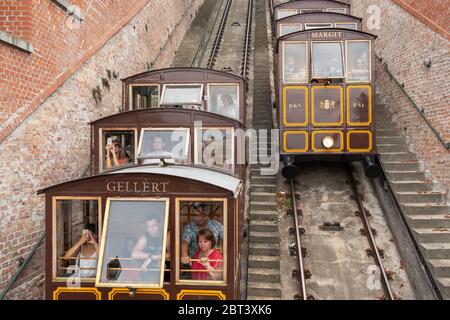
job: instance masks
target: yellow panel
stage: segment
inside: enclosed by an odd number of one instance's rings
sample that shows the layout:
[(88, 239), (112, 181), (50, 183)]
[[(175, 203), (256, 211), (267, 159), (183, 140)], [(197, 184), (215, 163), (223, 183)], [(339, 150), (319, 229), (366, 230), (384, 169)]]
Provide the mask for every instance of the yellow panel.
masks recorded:
[[(367, 126), (371, 125), (373, 121), (372, 116), (372, 87), (369, 85), (362, 85), (358, 86), (348, 86), (347, 89), (347, 119), (348, 125), (353, 126)], [(353, 88), (367, 88), (369, 93), (368, 101), (368, 109), (369, 117), (368, 115), (369, 122), (350, 122), (350, 89), (352, 89)]]
[[(313, 151), (316, 152), (341, 152), (344, 148), (344, 136), (342, 131), (313, 131), (312, 134), (312, 143), (311, 141)], [(318, 134), (328, 134), (326, 133), (335, 134), (339, 134), (341, 143), (341, 145), (339, 149), (328, 149), (330, 150), (324, 149), (316, 149), (315, 146), (315, 135)]]
[[(367, 130), (355, 130), (347, 132), (347, 148), (349, 152), (368, 152), (372, 151), (373, 145), (373, 141), (372, 143), (373, 138), (372, 136), (372, 132), (371, 132)], [(362, 134), (360, 133), (364, 133), (368, 134), (369, 140), (369, 148), (367, 149), (352, 149), (350, 146), (350, 138), (352, 134)]]
[(218, 297), (220, 301), (221, 300), (226, 300), (226, 296), (224, 295), (222, 291), (210, 290), (181, 290), (177, 295), (177, 300), (182, 300), (186, 296), (203, 296)]
[[(283, 113), (283, 120), (284, 126), (289, 127), (303, 126), (307, 126), (309, 122), (309, 98), (308, 87), (304, 86), (285, 86), (287, 87), (283, 87), (283, 103), (282, 107)], [(291, 123), (287, 121), (286, 112), (286, 94), (288, 89), (303, 89), (305, 92), (305, 122), (303, 123)]]
[[(140, 294), (151, 295), (159, 295), (164, 298), (162, 299), (165, 300), (169, 300), (170, 296), (166, 290), (162, 289), (138, 289), (137, 288), (136, 293)], [(110, 300), (114, 300), (114, 296), (119, 293), (124, 293), (128, 294), (130, 289), (126, 288), (113, 288), (108, 294), (108, 299)]]
[(96, 288), (74, 288), (62, 287), (58, 287), (53, 293), (53, 300), (59, 300), (59, 295), (62, 293), (88, 293), (92, 293), (96, 296), (96, 300), (101, 300), (101, 292)]
[[(309, 148), (308, 132), (306, 131), (285, 131), (283, 134), (283, 148), (284, 152), (290, 152), (294, 153), (303, 152), (307, 152), (307, 151)], [(290, 134), (301, 134), (305, 135), (305, 149), (287, 149), (287, 136)]]
[[(339, 86), (314, 86), (313, 88), (312, 86), (312, 90), (311, 97), (312, 95), (311, 107), (312, 117), (311, 121), (314, 126), (342, 126), (344, 123), (344, 111), (343, 109), (344, 105), (343, 92), (343, 88)], [(339, 89), (340, 93), (340, 122), (331, 122), (327, 123), (323, 122), (319, 124), (315, 122), (314, 107), (315, 103), (314, 98), (314, 93), (315, 89)]]

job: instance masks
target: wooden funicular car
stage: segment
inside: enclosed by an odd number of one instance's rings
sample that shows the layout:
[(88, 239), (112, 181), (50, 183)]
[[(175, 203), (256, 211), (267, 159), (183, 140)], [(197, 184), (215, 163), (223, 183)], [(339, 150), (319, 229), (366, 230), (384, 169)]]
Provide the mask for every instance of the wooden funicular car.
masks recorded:
[[(46, 208), (46, 298), (55, 300), (70, 299), (151, 299), (238, 299), (240, 295), (240, 253), (244, 207), (245, 163), (238, 163), (236, 131), (242, 129), (245, 105), (244, 79), (222, 72), (200, 69), (177, 68), (152, 71), (124, 79), (124, 107), (127, 111), (91, 122), (91, 176), (49, 187), (39, 192), (45, 194)], [(223, 107), (233, 108), (233, 112), (220, 114)]]

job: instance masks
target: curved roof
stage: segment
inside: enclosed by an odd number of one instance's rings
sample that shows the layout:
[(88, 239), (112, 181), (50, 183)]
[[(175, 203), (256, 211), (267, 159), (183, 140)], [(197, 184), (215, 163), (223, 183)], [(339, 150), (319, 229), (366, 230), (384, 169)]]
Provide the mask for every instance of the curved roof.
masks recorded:
[[(275, 6), (274, 5), (274, 9), (279, 8), (286, 6), (291, 5), (294, 3), (298, 3), (305, 2), (304, 0), (298, 0), (296, 1), (291, 1), (282, 3)], [(340, 1), (332, 0), (322, 0), (325, 1), (330, 2), (338, 4), (342, 6), (350, 7), (350, 4), (345, 3)]]
[(39, 190), (36, 194), (42, 194), (46, 192), (50, 189), (57, 188), (74, 183), (80, 182), (87, 183), (92, 180), (110, 175), (129, 174), (155, 174), (178, 177), (186, 179), (193, 180), (212, 185), (232, 192), (235, 197), (237, 196), (241, 188), (242, 184), (241, 180), (237, 178), (227, 174), (204, 168), (185, 166), (178, 166), (174, 165), (172, 166), (162, 167), (151, 165), (146, 165), (140, 166), (119, 169), (99, 175), (69, 181), (55, 185)]
[(316, 32), (330, 32), (341, 31), (347, 33), (355, 33), (363, 35), (367, 37), (371, 37), (376, 40), (377, 36), (376, 35), (361, 31), (348, 29), (338, 28), (320, 28), (322, 29), (318, 29), (304, 30), (288, 34), (283, 36), (278, 39), (278, 42), (285, 41), (283, 40), (288, 40), (298, 35), (311, 33)]
[(303, 13), (289, 16), (279, 19), (276, 22), (278, 23), (285, 22), (289, 20), (294, 20), (300, 17), (311, 15), (316, 15), (320, 14), (321, 15), (336, 16), (340, 16), (349, 17), (360, 21), (364, 20), (362, 18), (347, 14), (331, 12), (306, 12), (308, 13)]
[(172, 68), (166, 68), (147, 71), (124, 78), (120, 79), (123, 81), (131, 80), (132, 79), (136, 79), (154, 74), (171, 71), (172, 72), (177, 71), (181, 72), (192, 71), (201, 71), (209, 73), (213, 73), (221, 75), (226, 77), (233, 78), (237, 80), (240, 80), (245, 81), (245, 79), (237, 75), (221, 71), (203, 68), (187, 67), (174, 67)]
[(117, 118), (129, 116), (134, 114), (139, 115), (139, 113), (161, 113), (166, 111), (169, 112), (177, 112), (182, 113), (197, 114), (208, 117), (213, 118), (220, 119), (220, 120), (232, 123), (237, 126), (241, 126), (240, 121), (218, 114), (206, 111), (196, 110), (192, 110), (174, 107), (163, 107), (165, 108), (145, 109), (141, 109), (122, 112), (107, 116), (96, 120), (89, 123), (91, 125), (107, 120), (111, 120)]

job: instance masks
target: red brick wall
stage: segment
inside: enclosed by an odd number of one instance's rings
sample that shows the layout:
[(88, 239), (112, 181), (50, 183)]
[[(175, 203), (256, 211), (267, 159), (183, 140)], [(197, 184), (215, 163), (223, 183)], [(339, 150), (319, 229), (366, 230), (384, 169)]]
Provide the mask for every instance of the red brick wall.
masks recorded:
[[(154, 0), (148, 1), (94, 0), (92, 5), (97, 5), (95, 12), (103, 12), (102, 17), (86, 9), (86, 21), (83, 27), (91, 30), (92, 34), (85, 30), (65, 30), (62, 26), (68, 15), (50, 0), (38, 0), (42, 7), (39, 13), (34, 12), (34, 19), (42, 25), (40, 31), (31, 38), (36, 52), (30, 55), (0, 42), (0, 91), (1, 107), (15, 103), (20, 106), (13, 114), (29, 110), (33, 111), (26, 119), (19, 121), (9, 135), (0, 142), (0, 292), (18, 269), (20, 259), (26, 257), (44, 230), (44, 196), (35, 194), (40, 189), (79, 177), (89, 162), (90, 156), (90, 122), (120, 111), (122, 100), (122, 78), (146, 71), (150, 64), (155, 68), (168, 67), (191, 22), (203, 0)], [(44, 266), (42, 245), (5, 299), (43, 299)], [(31, 101), (21, 91), (36, 90), (35, 99), (44, 100), (35, 107), (28, 109), (29, 104), (19, 104), (16, 100)], [(101, 101), (95, 102), (92, 91), (98, 88), (101, 92)], [(148, 3), (140, 9), (129, 4)], [(92, 2), (79, 0), (81, 4)], [(107, 81), (108, 85), (103, 85), (103, 80)], [(103, 25), (109, 25), (111, 31)], [(51, 232), (46, 235), (51, 238)], [(99, 28), (103, 33), (94, 29)]]
[(12, 34), (13, 36), (18, 37), (24, 40), (30, 40), (32, 35), (32, 17), (33, 5), (32, 0), (0, 0), (0, 30), (5, 31)]
[(29, 39), (34, 48), (34, 53), (30, 54), (0, 42), (0, 142), (8, 135), (52, 93), (109, 39), (127, 23), (149, 0), (120, 1), (116, 0), (111, 1), (95, 0), (91, 2), (78, 0), (70, 3), (79, 4), (86, 18), (81, 24), (73, 23), (67, 12), (50, 0), (0, 0), (8, 8), (5, 12), (7, 21), (17, 16), (20, 11), (10, 11), (14, 4), (25, 1), (29, 3), (28, 8), (32, 5), (33, 25)]
[[(383, 58), (383, 63), (387, 63), (388, 68), (399, 82), (404, 84), (405, 91), (409, 94), (419, 107), (424, 109), (425, 115), (436, 129), (441, 133), (445, 141), (450, 142), (450, 110), (449, 106), (450, 96), (450, 43), (444, 33), (438, 31), (424, 20), (398, 4), (399, 0), (351, 0), (352, 14), (364, 18), (363, 25), (365, 31), (378, 35), (375, 48), (376, 53)], [(433, 178), (443, 186), (444, 191), (448, 191), (450, 186), (450, 153), (440, 142), (399, 88), (390, 78), (382, 65), (377, 61), (376, 70), (377, 74), (376, 81), (398, 127), (404, 130), (420, 160), (424, 161), (426, 169), (430, 170)], [(445, 9), (440, 5), (450, 1), (427, 1), (403, 0), (419, 10), (426, 7), (427, 11), (422, 12), (436, 23), (440, 23), (444, 18), (448, 19), (448, 5)], [(381, 19), (381, 29), (369, 29), (367, 22), (370, 17), (368, 10), (373, 4), (380, 9)], [(429, 69), (423, 64), (426, 59), (431, 59), (432, 64)]]
[(446, 0), (429, 0), (425, 1), (421, 0), (392, 0), (414, 16), (419, 19), (429, 27), (433, 29), (433, 30), (450, 39), (449, 35), (450, 29), (449, 19), (450, 15), (450, 1)]

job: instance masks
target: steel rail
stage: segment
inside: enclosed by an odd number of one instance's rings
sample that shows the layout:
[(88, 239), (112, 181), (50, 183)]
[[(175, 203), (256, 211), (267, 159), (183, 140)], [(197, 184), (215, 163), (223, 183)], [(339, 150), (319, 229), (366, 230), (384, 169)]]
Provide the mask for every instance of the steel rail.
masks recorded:
[(290, 189), (292, 197), (292, 202), (294, 221), (296, 236), (297, 252), (299, 268), (300, 280), (301, 286), (302, 300), (308, 300), (306, 289), (306, 284), (304, 268), (302, 250), (300, 232), (298, 218), (298, 213), (295, 194), (295, 184), (293, 178), (290, 181)]
[(248, 12), (246, 30), (244, 46), (243, 61), (242, 65), (241, 76), (246, 79), (247, 79), (249, 60), (250, 47), (251, 35), (252, 27), (253, 5), (253, 0), (248, 0)]
[(362, 202), (352, 170), (351, 166), (347, 162), (346, 169), (348, 174), (349, 180), (360, 215), (362, 219), (368, 240), (373, 253), (374, 253), (374, 259), (380, 270), (383, 287), (385, 292), (390, 300), (395, 300), (395, 298), (391, 288), (389, 282), (386, 272), (384, 268), (380, 253), (375, 240), (368, 218), (363, 206)]
[(207, 69), (212, 69), (215, 63), (215, 60), (217, 56), (220, 45), (224, 32), (229, 13), (232, 2), (232, 0), (227, 0), (226, 6), (224, 10), (224, 13), (222, 17), (218, 31), (216, 37), (213, 48), (211, 52), (207, 66)]

